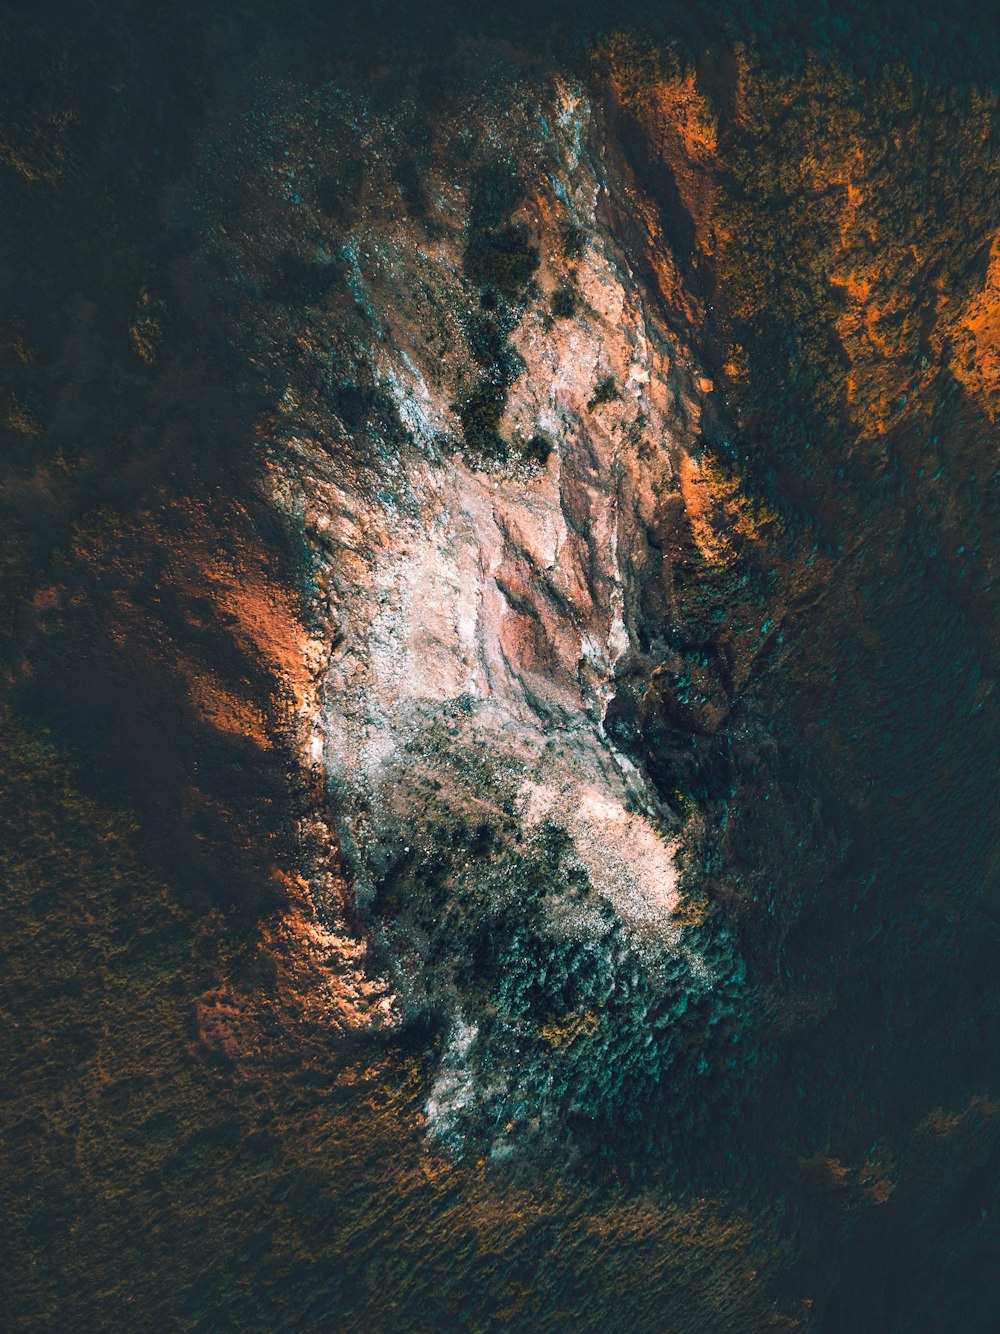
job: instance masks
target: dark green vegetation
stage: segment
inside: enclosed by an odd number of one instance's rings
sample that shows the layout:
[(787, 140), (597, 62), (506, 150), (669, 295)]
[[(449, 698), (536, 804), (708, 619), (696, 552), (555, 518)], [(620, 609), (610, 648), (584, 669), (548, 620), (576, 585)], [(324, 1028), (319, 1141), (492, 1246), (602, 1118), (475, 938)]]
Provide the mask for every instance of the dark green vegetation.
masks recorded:
[[(0, 45), (2, 484), (0, 842), (3, 872), (2, 1316), (9, 1329), (715, 1329), (990, 1333), (1000, 1325), (996, 817), (996, 429), (983, 402), (950, 374), (949, 347), (966, 301), (982, 288), (997, 211), (996, 35), (984, 6), (729, 3), (713, 7), (568, 5), (456, 11), (387, 3), (373, 26), (369, 7), (233, 6), (225, 21), (178, 6), (119, 6), (106, 23), (46, 5), (8, 23)], [(629, 1142), (615, 1141), (608, 1171), (448, 1166), (424, 1152), (418, 1115), (426, 1095), (426, 1048), (342, 1041), (306, 1010), (278, 932), (300, 794), (287, 790), (286, 691), (210, 590), (219, 555), (241, 554), (230, 581), (294, 589), (303, 563), (254, 487), (265, 458), (257, 427), (280, 393), (243, 346), (248, 306), (264, 321), (344, 296), (338, 266), (295, 258), (260, 281), (208, 275), (192, 258), (228, 217), (200, 216), (191, 201), (193, 164), (213, 97), (265, 61), (305, 87), (337, 75), (344, 54), (411, 79), (428, 111), (462, 104), (463, 85), (448, 56), (453, 37), (499, 34), (580, 75), (596, 39), (627, 22), (692, 59), (719, 125), (720, 213), (731, 237), (712, 276), (715, 317), (703, 337), (726, 403), (705, 433), (715, 487), (740, 493), (738, 558), (713, 566), (689, 541), (665, 537), (683, 616), (661, 686), (625, 682), (612, 719), (679, 810), (702, 815), (702, 881), (739, 948), (766, 1015), (762, 1081), (724, 1137), (710, 1119), (705, 1154), (717, 1177), (707, 1203), (651, 1161), (639, 1188)], [(537, 260), (517, 213), (517, 179), (503, 170), (482, 178), (467, 245), (468, 278), (484, 291), (467, 333), (481, 382), (465, 411), (471, 448), (496, 451), (500, 404), (517, 369), (507, 338)], [(587, 1019), (595, 981), (484, 957), (441, 936), (442, 962), (562, 1056), (551, 1068), (568, 1078), (581, 1045), (603, 1041), (615, 1097), (649, 1072), (615, 1061), (614, 1033)], [(360, 354), (332, 370), (301, 360), (299, 391), (363, 445), (387, 412)], [(267, 718), (268, 747), (210, 724), (193, 707), (193, 681), (218, 678)], [(344, 156), (316, 199), (335, 234), (349, 225), (365, 166)], [(416, 149), (396, 174), (413, 217), (425, 209)], [(745, 641), (767, 646), (750, 679), (733, 685)], [(731, 45), (739, 41), (749, 68), (738, 120)], [(846, 278), (870, 287), (857, 332)], [(521, 921), (510, 913), (495, 933), (502, 956)]]
[(458, 409), (464, 442), (474, 458), (501, 460), (508, 456), (508, 446), (498, 433), (509, 389), (524, 368), (507, 340), (520, 319), (525, 294), (540, 261), (525, 224), (511, 224), (509, 218), (524, 197), (524, 184), (511, 165), (498, 161), (480, 168), (474, 176), (470, 198), (468, 233), (464, 256), (465, 273), (470, 282), (481, 288), (480, 309), (466, 324), (469, 349), (482, 374), (471, 396)]
[(616, 382), (612, 376), (603, 376), (598, 380), (593, 393), (587, 405), (589, 410), (593, 411), (597, 408), (620, 399), (621, 395)]
[(570, 319), (576, 312), (576, 299), (571, 287), (560, 287), (553, 294), (551, 307), (553, 315), (559, 319)]
[(539, 433), (530, 437), (525, 446), (523, 452), (526, 459), (544, 467), (552, 451), (553, 446), (550, 439)]
[[(534, 1139), (550, 1153), (564, 1151), (601, 1170), (622, 1170), (638, 1154), (640, 1176), (662, 1157), (656, 1142), (668, 1136), (689, 1171), (727, 1127), (754, 1086), (754, 1015), (726, 941), (704, 923), (692, 924), (685, 936), (686, 949), (667, 956), (641, 949), (603, 898), (593, 893), (586, 870), (574, 857), (566, 830), (552, 823), (523, 838), (513, 817), (469, 826), (439, 791), (414, 793), (414, 802), (433, 814), (432, 822), (406, 824), (408, 845), (379, 871), (372, 908), (379, 942), (394, 959), (410, 1021), (433, 1031), (457, 1011), (468, 1036), (456, 1069), (471, 1096), (441, 1112), (435, 1132), (446, 1142), (521, 1156)], [(451, 763), (475, 771), (475, 757), (455, 758)]]
[(467, 246), (465, 258), (466, 272), (471, 281), (483, 287), (490, 287), (506, 299), (513, 300), (522, 292), (538, 267), (538, 251), (531, 243), (528, 230), (522, 223), (497, 229), (476, 232)]

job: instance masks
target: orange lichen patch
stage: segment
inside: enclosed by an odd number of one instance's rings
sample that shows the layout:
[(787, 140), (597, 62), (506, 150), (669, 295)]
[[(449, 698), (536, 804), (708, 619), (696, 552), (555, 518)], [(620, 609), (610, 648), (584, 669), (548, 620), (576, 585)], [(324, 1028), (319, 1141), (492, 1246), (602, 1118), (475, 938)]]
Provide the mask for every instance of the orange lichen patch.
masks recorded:
[(690, 161), (710, 162), (717, 150), (717, 126), (696, 86), (694, 71), (683, 77), (663, 80), (654, 85), (653, 99), (658, 117), (676, 133)]
[(884, 278), (852, 267), (847, 274), (831, 276), (832, 283), (841, 289), (846, 299), (846, 307), (836, 322), (837, 333), (852, 363), (845, 380), (847, 403), (853, 407), (858, 422), (869, 436), (883, 435), (895, 416), (893, 406), (906, 392), (907, 374), (898, 356), (901, 349), (912, 344), (915, 313), (905, 283), (890, 285)]
[(558, 1019), (552, 1019), (540, 1028), (539, 1035), (547, 1043), (554, 1048), (572, 1045), (577, 1039), (588, 1036), (597, 1030), (599, 1023), (597, 1015), (591, 1011), (575, 1012)]
[(697, 256), (708, 258), (716, 252), (725, 239), (716, 221), (719, 192), (715, 171), (718, 142), (717, 124), (708, 103), (698, 87), (695, 71), (664, 67), (658, 55), (638, 49), (628, 38), (615, 37), (599, 49), (597, 57), (613, 101), (640, 124), (651, 159), (669, 166), (682, 206), (694, 227)]
[(866, 363), (860, 370), (852, 369), (847, 378), (847, 402), (852, 408), (855, 421), (860, 425), (867, 437), (874, 438), (884, 435), (892, 424), (893, 418), (890, 393), (882, 382), (878, 368)]
[(812, 148), (803, 164), (805, 181), (811, 191), (818, 195), (840, 188), (842, 201), (838, 223), (841, 250), (847, 250), (857, 236), (863, 232), (870, 234), (872, 223), (861, 211), (866, 199), (866, 192), (859, 183), (866, 179), (866, 164), (863, 150), (859, 142), (841, 141), (840, 146), (827, 156), (821, 147)]
[(886, 1204), (896, 1189), (896, 1174), (894, 1165), (880, 1160), (872, 1164), (863, 1166), (859, 1174), (858, 1183), (861, 1190), (874, 1205), (880, 1206)]
[(960, 1112), (946, 1112), (940, 1107), (930, 1112), (915, 1128), (914, 1137), (927, 1142), (932, 1140), (963, 1134), (972, 1139), (979, 1139), (989, 1122), (1000, 1119), (1000, 1102), (987, 1095), (978, 1095), (971, 1099), (969, 1105)]
[[(275, 964), (280, 993), (299, 1010), (303, 1018), (313, 1017), (341, 1032), (391, 1027), (395, 1020), (393, 1000), (383, 979), (366, 971), (367, 943), (336, 919), (321, 923), (316, 909), (316, 884), (311, 884), (301, 875), (278, 872), (287, 899), (283, 911), (262, 933), (261, 946)], [(347, 898), (346, 885), (331, 870), (316, 871), (322, 880), (321, 896), (329, 909)]]
[(311, 647), (303, 626), (295, 592), (267, 567), (252, 548), (242, 544), (229, 551), (208, 551), (200, 544), (191, 544), (172, 553), (179, 583), (200, 590), (216, 608), (217, 623), (228, 624), (235, 638), (259, 660), (291, 695), (297, 713), (309, 707), (312, 680)]
[(69, 133), (78, 116), (75, 111), (61, 111), (48, 114), (21, 126), (19, 133), (11, 134), (6, 129), (0, 135), (0, 162), (9, 167), (30, 184), (54, 183), (63, 175), (70, 160), (68, 149)]
[(679, 472), (682, 494), (695, 543), (704, 558), (712, 564), (725, 564), (732, 554), (730, 545), (717, 523), (718, 504), (709, 478), (694, 458), (685, 452), (681, 456)]
[(730, 385), (737, 386), (744, 385), (749, 381), (750, 370), (745, 349), (741, 343), (732, 343), (729, 347), (727, 357), (723, 363), (722, 370), (725, 381)]
[(831, 275), (831, 281), (834, 286), (841, 287), (852, 301), (865, 302), (869, 299), (872, 288), (872, 280), (866, 277), (859, 278), (854, 269), (845, 277)]
[(865, 1162), (859, 1168), (834, 1156), (819, 1156), (809, 1159), (800, 1159), (800, 1164), (806, 1178), (821, 1183), (830, 1193), (847, 1195), (867, 1204), (882, 1205), (889, 1200), (896, 1186), (895, 1166), (892, 1162), (879, 1159), (871, 1163)]
[(839, 249), (830, 278), (831, 284), (840, 289), (846, 300), (846, 308), (836, 324), (838, 334), (853, 363), (846, 380), (847, 401), (859, 412), (866, 432), (872, 435), (883, 435), (889, 423), (889, 403), (896, 389), (880, 383), (882, 375), (873, 376), (864, 364), (859, 372), (857, 363), (880, 362), (893, 356), (893, 347), (886, 331), (895, 321), (898, 303), (890, 293), (887, 303), (874, 301), (876, 278), (857, 264), (858, 245), (875, 240), (876, 230), (873, 220), (863, 211), (867, 193), (855, 182), (864, 178), (865, 162), (861, 148), (857, 147), (840, 162), (814, 171), (814, 183), (818, 190), (840, 185), (844, 190), (838, 225)]
[(893, 345), (880, 327), (880, 323), (885, 326), (894, 312), (872, 301), (864, 309), (863, 318), (865, 334), (876, 351), (887, 357), (891, 356), (894, 350)]
[(686, 452), (680, 458), (679, 476), (682, 495), (696, 548), (707, 563), (717, 568), (724, 567), (739, 556), (739, 543), (761, 541), (764, 529), (773, 519), (774, 515), (751, 504), (742, 492), (739, 477), (725, 474), (716, 461), (706, 454), (699, 461)]
[[(853, 406), (867, 434), (882, 435), (891, 421), (891, 403), (900, 391), (894, 379), (887, 385), (884, 362), (893, 357), (899, 336), (900, 314), (906, 315), (904, 290), (896, 291), (884, 281), (885, 275), (873, 272), (859, 261), (859, 249), (866, 250), (877, 234), (876, 222), (865, 206), (870, 192), (858, 183), (866, 180), (866, 160), (860, 145), (855, 145), (836, 160), (810, 161), (811, 187), (818, 192), (841, 186), (842, 192), (837, 227), (838, 240), (830, 270), (830, 283), (841, 291), (846, 306), (836, 323), (838, 335), (853, 364), (846, 377), (847, 402)], [(878, 373), (873, 371), (872, 362), (881, 364)]]
[(272, 743), (264, 713), (251, 700), (241, 697), (217, 675), (189, 663), (186, 668), (185, 677), (191, 702), (202, 718), (217, 730), (245, 738), (263, 749), (269, 749)]
[(19, 321), (13, 321), (7, 332), (0, 334), (0, 356), (11, 356), (22, 366), (29, 366), (38, 357), (38, 349), (27, 341)]
[(33, 415), (25, 405), (12, 395), (9, 399), (4, 417), (4, 423), (9, 430), (25, 438), (35, 438), (41, 433), (41, 427)]
[(62, 592), (57, 585), (42, 586), (34, 592), (31, 600), (32, 606), (37, 612), (44, 613), (53, 610), (59, 606), (62, 598)]
[(1000, 414), (1000, 232), (992, 242), (988, 269), (983, 289), (972, 298), (951, 330), (952, 349), (950, 370), (966, 391), (981, 399), (984, 408), (992, 421)]

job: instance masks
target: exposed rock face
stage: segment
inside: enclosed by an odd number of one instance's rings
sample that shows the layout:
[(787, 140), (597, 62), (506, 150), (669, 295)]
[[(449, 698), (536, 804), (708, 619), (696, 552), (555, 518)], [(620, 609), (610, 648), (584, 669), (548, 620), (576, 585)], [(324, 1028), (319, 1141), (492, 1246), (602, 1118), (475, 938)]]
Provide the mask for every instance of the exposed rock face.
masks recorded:
[[(388, 956), (400, 1020), (429, 1013), (449, 1034), (428, 1109), (429, 1130), (457, 1144), (468, 1130), (501, 1143), (523, 1125), (563, 1125), (567, 1115), (645, 1120), (665, 1097), (681, 1104), (717, 1063), (731, 1064), (729, 1018), (738, 1012), (741, 971), (720, 931), (693, 925), (677, 862), (682, 817), (658, 795), (635, 748), (626, 754), (604, 724), (625, 678), (642, 693), (656, 664), (676, 660), (662, 639), (669, 574), (658, 538), (680, 499), (678, 473), (698, 468), (700, 400), (712, 383), (662, 315), (616, 239), (615, 220), (629, 209), (625, 187), (608, 164), (600, 123), (581, 91), (557, 80), (520, 118), (481, 108), (494, 133), (491, 159), (425, 175), (425, 216), (407, 219), (398, 198), (366, 199), (340, 254), (364, 333), (352, 335), (370, 378), (367, 390), (343, 384), (333, 400), (345, 431), (357, 430), (366, 411), (379, 461), (348, 470), (302, 441), (305, 524), (320, 554), (317, 579), (328, 590), (330, 661), (321, 677), (309, 755), (327, 772), (354, 901)], [(695, 726), (717, 727), (721, 709), (703, 666), (693, 683)], [(349, 330), (316, 322), (308, 337), (318, 358)], [(503, 69), (500, 96), (516, 76)]]

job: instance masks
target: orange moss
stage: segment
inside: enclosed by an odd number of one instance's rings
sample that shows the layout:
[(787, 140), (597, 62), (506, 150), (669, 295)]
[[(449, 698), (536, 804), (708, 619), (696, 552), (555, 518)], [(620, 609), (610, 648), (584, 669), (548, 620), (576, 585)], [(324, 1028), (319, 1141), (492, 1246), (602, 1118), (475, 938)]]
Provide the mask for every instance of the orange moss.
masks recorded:
[[(313, 885), (301, 875), (278, 872), (287, 898), (284, 910), (263, 929), (261, 947), (276, 965), (279, 993), (302, 1020), (314, 1018), (326, 1028), (332, 1027), (341, 1033), (374, 1029), (392, 1021), (392, 1000), (382, 979), (366, 970), (367, 943), (341, 923), (329, 920), (329, 907), (347, 900), (347, 887), (340, 876), (317, 862)], [(333, 847), (332, 835), (324, 826), (312, 829), (314, 856)], [(317, 888), (326, 907), (328, 920), (321, 923), (317, 910)]]
[(704, 99), (696, 87), (694, 71), (690, 71), (685, 76), (657, 81), (653, 91), (653, 101), (657, 117), (666, 125), (672, 127), (690, 161), (711, 162), (717, 150), (717, 127)]
[[(625, 37), (613, 37), (598, 50), (596, 58), (613, 101), (640, 124), (651, 158), (669, 165), (682, 205), (694, 225), (696, 254), (690, 258), (695, 264), (714, 255), (725, 239), (716, 220), (719, 191), (715, 172), (719, 133), (711, 108), (699, 89), (695, 72), (664, 61), (663, 55), (642, 50)], [(661, 235), (656, 249), (667, 250)]]
[(715, 459), (706, 454), (699, 460), (684, 452), (680, 460), (679, 476), (682, 495), (695, 544), (702, 557), (711, 567), (722, 568), (740, 556), (740, 545), (745, 542), (756, 543), (762, 539), (764, 530), (776, 517), (768, 511), (751, 503), (742, 491), (740, 477), (726, 474)]
[(262, 750), (271, 749), (272, 741), (267, 729), (267, 721), (262, 710), (249, 699), (242, 697), (225, 682), (221, 676), (188, 663), (185, 674), (191, 702), (202, 718), (217, 730), (240, 736), (252, 742)]
[(831, 275), (831, 282), (836, 286), (843, 288), (849, 298), (853, 301), (863, 303), (869, 299), (872, 288), (871, 279), (865, 277), (859, 278), (853, 268), (846, 278), (839, 277), (835, 275)]
[(184, 564), (183, 582), (200, 585), (216, 606), (221, 622), (230, 624), (237, 639), (249, 648), (274, 674), (293, 700), (296, 713), (307, 709), (312, 696), (311, 646), (304, 631), (294, 591), (283, 585), (247, 550), (223, 553), (190, 548), (176, 554)]
[(1000, 411), (1000, 231), (991, 244), (988, 272), (982, 290), (974, 295), (951, 328), (951, 372), (967, 392), (979, 398), (990, 419), (995, 421)]

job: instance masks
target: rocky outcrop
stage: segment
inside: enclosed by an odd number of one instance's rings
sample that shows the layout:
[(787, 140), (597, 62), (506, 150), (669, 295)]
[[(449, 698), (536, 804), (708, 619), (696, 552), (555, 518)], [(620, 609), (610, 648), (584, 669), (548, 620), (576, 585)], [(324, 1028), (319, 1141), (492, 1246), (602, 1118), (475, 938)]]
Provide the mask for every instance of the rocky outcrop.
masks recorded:
[[(706, 543), (725, 514), (693, 513), (684, 482), (702, 466), (699, 422), (711, 382), (680, 332), (686, 310), (664, 318), (664, 294), (636, 271), (635, 235), (616, 226), (638, 196), (604, 139), (603, 118), (580, 87), (494, 59), (493, 86), (477, 93), (485, 140), (456, 163), (449, 119), (435, 126), (419, 181), (388, 164), (399, 145), (392, 126), (344, 112), (340, 133), (370, 145), (371, 176), (342, 234), (319, 252), (344, 294), (329, 300), (320, 281), (295, 343), (323, 377), (324, 399), (304, 402), (301, 378), (291, 378), (273, 431), (287, 459), (274, 474), (274, 491), (314, 551), (312, 617), (329, 650), (316, 675), (306, 759), (327, 777), (350, 909), (361, 917), (395, 991), (394, 1023), (432, 1020), (446, 1040), (427, 1104), (428, 1131), (458, 1146), (468, 1134), (506, 1152), (526, 1127), (566, 1135), (570, 1125), (647, 1121), (667, 1104), (677, 1125), (703, 1123), (707, 1104), (734, 1091), (729, 1071), (750, 1060), (752, 1003), (724, 928), (710, 924), (680, 855), (691, 810), (652, 783), (637, 739), (643, 707), (683, 731), (714, 733), (727, 713), (727, 685), (709, 658), (669, 645), (672, 571), (662, 534), (682, 522)], [(279, 167), (299, 201), (310, 187), (305, 148)], [(284, 240), (302, 255), (320, 218), (303, 206), (306, 220)], [(531, 84), (531, 105), (511, 113), (517, 82)]]

